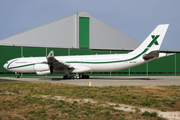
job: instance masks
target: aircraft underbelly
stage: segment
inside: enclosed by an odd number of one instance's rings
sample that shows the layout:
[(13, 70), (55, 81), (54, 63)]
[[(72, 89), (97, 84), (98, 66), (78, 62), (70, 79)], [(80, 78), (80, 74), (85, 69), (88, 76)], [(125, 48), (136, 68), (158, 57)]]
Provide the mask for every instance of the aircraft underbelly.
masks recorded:
[(108, 63), (94, 64), (86, 64), (85, 62), (84, 66), (86, 66), (92, 69), (90, 70), (92, 71), (103, 71), (101, 72), (106, 71), (112, 71), (119, 70), (123, 69), (128, 68), (128, 63), (124, 62), (120, 63)]
[(82, 65), (88, 67), (92, 70), (90, 71), (98, 71), (96, 72), (101, 71), (101, 72), (106, 71), (113, 71), (120, 70), (132, 67), (145, 63), (146, 62), (142, 59), (141, 58), (131, 61), (118, 62), (110, 63), (99, 63), (95, 64), (91, 63), (85, 63)]

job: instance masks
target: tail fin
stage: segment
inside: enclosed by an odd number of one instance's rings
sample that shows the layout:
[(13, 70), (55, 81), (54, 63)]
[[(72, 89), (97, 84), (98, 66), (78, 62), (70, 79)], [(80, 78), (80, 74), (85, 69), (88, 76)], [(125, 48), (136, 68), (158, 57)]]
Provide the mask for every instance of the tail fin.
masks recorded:
[(137, 54), (141, 53), (145, 54), (146, 52), (146, 54), (151, 52), (153, 51), (157, 51), (159, 50), (165, 35), (168, 28), (169, 24), (161, 24), (163, 25), (158, 25), (154, 30), (145, 40), (139, 47), (130, 53), (131, 54)]

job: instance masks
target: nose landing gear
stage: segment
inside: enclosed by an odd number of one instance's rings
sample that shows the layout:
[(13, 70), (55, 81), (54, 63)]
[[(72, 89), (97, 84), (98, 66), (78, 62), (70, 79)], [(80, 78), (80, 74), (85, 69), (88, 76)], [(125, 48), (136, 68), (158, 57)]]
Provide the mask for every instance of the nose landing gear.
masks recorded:
[(19, 78), (20, 77), (18, 72), (15, 72), (16, 76), (16, 78)]

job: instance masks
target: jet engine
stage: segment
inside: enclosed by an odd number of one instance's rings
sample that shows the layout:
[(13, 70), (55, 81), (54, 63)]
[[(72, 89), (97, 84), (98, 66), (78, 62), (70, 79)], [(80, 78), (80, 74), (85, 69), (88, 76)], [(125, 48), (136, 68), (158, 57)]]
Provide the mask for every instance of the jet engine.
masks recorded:
[(38, 63), (40, 64), (35, 64), (34, 67), (35, 72), (36, 70), (36, 74), (40, 75), (44, 75), (52, 73), (51, 72), (49, 65), (44, 63)]

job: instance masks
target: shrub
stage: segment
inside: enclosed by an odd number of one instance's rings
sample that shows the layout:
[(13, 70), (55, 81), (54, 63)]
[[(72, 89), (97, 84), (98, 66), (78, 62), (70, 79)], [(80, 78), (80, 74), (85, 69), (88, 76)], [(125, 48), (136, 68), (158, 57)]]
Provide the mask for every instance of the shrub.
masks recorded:
[(120, 120), (125, 120), (125, 118), (120, 118)]
[(137, 99), (139, 97), (135, 96), (132, 96), (132, 99)]
[(162, 102), (170, 101), (168, 97), (163, 97)]
[(103, 91), (102, 93), (106, 93), (108, 91), (104, 90)]
[(37, 102), (41, 105), (46, 105), (46, 103), (45, 102), (40, 100), (40, 101)]
[(149, 106), (150, 108), (151, 104), (149, 101), (144, 101), (140, 104), (144, 106)]
[(133, 114), (133, 112), (130, 112), (130, 114)]
[(111, 115), (109, 111), (106, 111), (105, 114), (106, 117)]
[(150, 113), (147, 111), (146, 111), (141, 115), (144, 116), (150, 116)]
[(30, 117), (30, 120), (34, 120), (34, 118), (32, 117)]
[(156, 99), (150, 99), (150, 102), (154, 104), (158, 102), (157, 101)]
[(55, 115), (51, 115), (51, 117), (49, 117), (53, 120), (56, 119), (57, 116)]
[(158, 102), (153, 106), (158, 107), (162, 107), (162, 104), (159, 102)]
[[(24, 116), (27, 120), (28, 116), (28, 115), (24, 115)], [(0, 120), (1, 120), (1, 119), (0, 118)]]
[(27, 113), (31, 114), (35, 114), (37, 112), (33, 111), (31, 111)]
[(77, 104), (79, 102), (75, 101), (74, 100), (73, 104)]
[(43, 107), (39, 112), (40, 113), (45, 113), (46, 111), (47, 110)]
[(140, 110), (139, 108), (135, 108), (135, 112), (137, 113), (141, 111)]
[(172, 101), (171, 100), (171, 104), (175, 104), (176, 102), (176, 100)]
[(157, 112), (152, 112), (150, 115), (150, 116), (155, 117), (157, 117), (158, 113), (157, 115)]
[(62, 108), (64, 106), (59, 104), (54, 107), (58, 108)]
[(142, 115), (142, 116), (146, 116), (157, 117), (158, 113), (157, 115), (157, 112), (153, 112), (151, 113), (147, 111), (145, 111)]
[(166, 108), (161, 108), (161, 111), (166, 112)]

